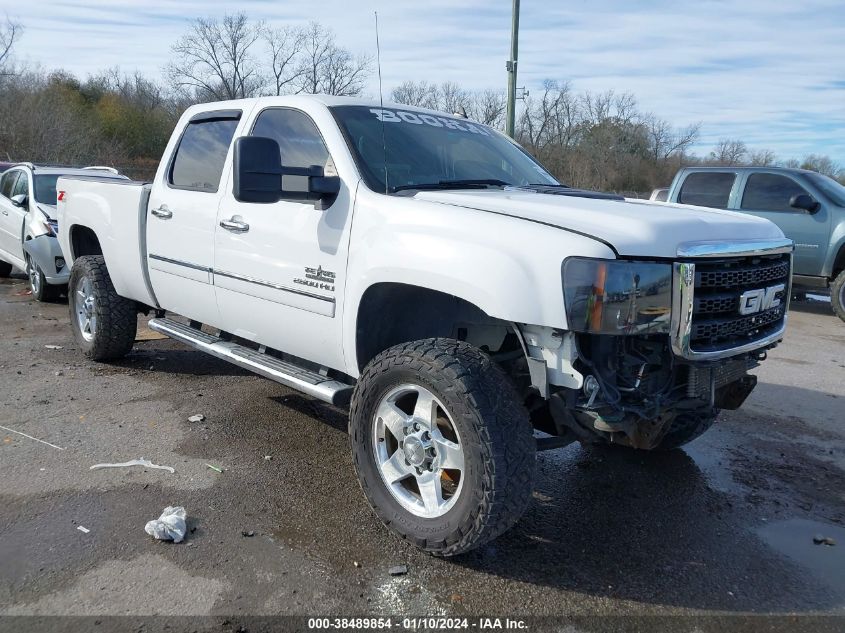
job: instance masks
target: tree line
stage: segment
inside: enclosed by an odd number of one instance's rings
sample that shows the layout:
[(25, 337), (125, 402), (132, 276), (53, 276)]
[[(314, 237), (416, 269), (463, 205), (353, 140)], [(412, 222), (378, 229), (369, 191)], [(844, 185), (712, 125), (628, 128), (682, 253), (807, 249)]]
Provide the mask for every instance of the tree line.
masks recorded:
[[(334, 31), (315, 21), (304, 27), (276, 27), (250, 20), (244, 13), (235, 13), (219, 19), (196, 19), (171, 48), (171, 57), (159, 81), (113, 68), (83, 79), (63, 71), (47, 71), (14, 63), (14, 49), (25, 29), (8, 18), (0, 27), (0, 160), (72, 164), (110, 164), (135, 178), (151, 179), (171, 132), (184, 108), (195, 103), (269, 95), (320, 93), (345, 96), (362, 96), (374, 70), (371, 56), (358, 54), (339, 43)], [(525, 97), (517, 113), (516, 140), (564, 183), (583, 188), (632, 193), (668, 185), (678, 168), (689, 165), (782, 165), (812, 169), (845, 182), (845, 170), (826, 155), (781, 160), (770, 150), (749, 148), (741, 139), (723, 139), (704, 157), (693, 152), (701, 137), (700, 122), (677, 128), (657, 115), (641, 110), (633, 94), (575, 92), (569, 83), (549, 80)], [(406, 81), (392, 90), (391, 101), (461, 114), (503, 130), (506, 105), (504, 90), (467, 90), (453, 82)]]

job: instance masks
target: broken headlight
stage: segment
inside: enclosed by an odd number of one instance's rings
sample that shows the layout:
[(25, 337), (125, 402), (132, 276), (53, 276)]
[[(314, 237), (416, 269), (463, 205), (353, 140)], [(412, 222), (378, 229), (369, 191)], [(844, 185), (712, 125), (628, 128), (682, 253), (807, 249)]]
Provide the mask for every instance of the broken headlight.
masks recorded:
[(563, 287), (569, 329), (576, 332), (625, 335), (630, 334), (668, 333), (670, 329), (672, 284), (672, 264), (660, 263), (594, 259), (572, 257), (565, 260), (563, 266)]

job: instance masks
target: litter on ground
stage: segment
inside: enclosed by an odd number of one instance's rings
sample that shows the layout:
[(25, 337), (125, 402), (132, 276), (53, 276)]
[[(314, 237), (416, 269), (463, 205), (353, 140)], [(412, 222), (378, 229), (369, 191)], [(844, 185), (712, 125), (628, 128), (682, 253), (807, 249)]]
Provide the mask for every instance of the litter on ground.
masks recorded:
[(62, 350), (63, 348), (63, 346), (57, 345), (45, 345), (46, 350), (47, 349), (54, 350)]
[(205, 464), (208, 468), (213, 470), (219, 473), (223, 473), (224, 471), (224, 469), (219, 468), (210, 464)]
[(78, 530), (86, 534), (90, 533), (90, 530), (81, 525), (77, 527)]
[(145, 526), (145, 532), (159, 540), (171, 540), (175, 543), (179, 543), (184, 539), (186, 531), (186, 512), (184, 507), (178, 506), (174, 507), (168, 506), (163, 511), (159, 518), (148, 522)]
[(188, 418), (188, 422), (196, 423), (205, 421), (205, 416), (202, 414), (195, 414), (197, 415), (193, 415)]
[(94, 470), (106, 468), (120, 468), (125, 467), (140, 466), (153, 469), (158, 469), (167, 471), (172, 474), (175, 473), (175, 468), (153, 464), (151, 461), (141, 458), (142, 459), (133, 460), (122, 463), (110, 463), (98, 464), (91, 466), (89, 470)]
[(4, 426), (0, 425), (0, 429), (8, 431), (35, 441), (46, 445), (58, 450), (65, 450), (65, 448), (61, 447), (55, 445), (45, 441), (15, 430)]

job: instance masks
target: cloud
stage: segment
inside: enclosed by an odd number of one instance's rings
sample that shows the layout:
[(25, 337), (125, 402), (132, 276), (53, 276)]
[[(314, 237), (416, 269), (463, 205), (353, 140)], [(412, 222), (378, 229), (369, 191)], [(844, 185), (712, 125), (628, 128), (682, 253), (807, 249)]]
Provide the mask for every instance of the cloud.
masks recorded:
[[(845, 5), (839, 0), (807, 0), (802, 3), (781, 3), (764, 0), (680, 2), (676, 1), (569, 0), (565, 2), (522, 2), (519, 84), (536, 90), (545, 78), (570, 81), (575, 90), (632, 92), (642, 107), (680, 126), (702, 121), (701, 153), (721, 137), (741, 138), (751, 146), (770, 148), (785, 157), (824, 152), (845, 165)], [(407, 79), (450, 80), (469, 88), (504, 87), (510, 32), (510, 3), (484, 0), (371, 1), (323, 0), (317, 13), (313, 3), (246, 0), (235, 5), (253, 18), (279, 24), (304, 24), (315, 18), (334, 29), (342, 43), (357, 51), (375, 53), (374, 10), (379, 10), (385, 91)], [(193, 17), (225, 14), (234, 5), (218, 0), (43, 0), (17, 4), (11, 13), (27, 27), (18, 54), (49, 68), (63, 68), (84, 75), (115, 65), (157, 76), (169, 58), (169, 46), (184, 32)], [(374, 77), (368, 89), (374, 96), (379, 91)]]

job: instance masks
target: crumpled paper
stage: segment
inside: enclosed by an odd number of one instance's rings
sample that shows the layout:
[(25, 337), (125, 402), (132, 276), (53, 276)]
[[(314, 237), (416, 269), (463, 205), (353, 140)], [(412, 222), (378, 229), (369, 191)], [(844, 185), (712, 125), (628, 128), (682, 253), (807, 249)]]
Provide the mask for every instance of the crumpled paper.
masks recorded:
[(178, 506), (174, 507), (168, 506), (164, 510), (159, 518), (148, 522), (144, 528), (147, 533), (159, 540), (171, 540), (175, 543), (179, 543), (184, 539), (186, 531), (186, 511), (184, 507)]

